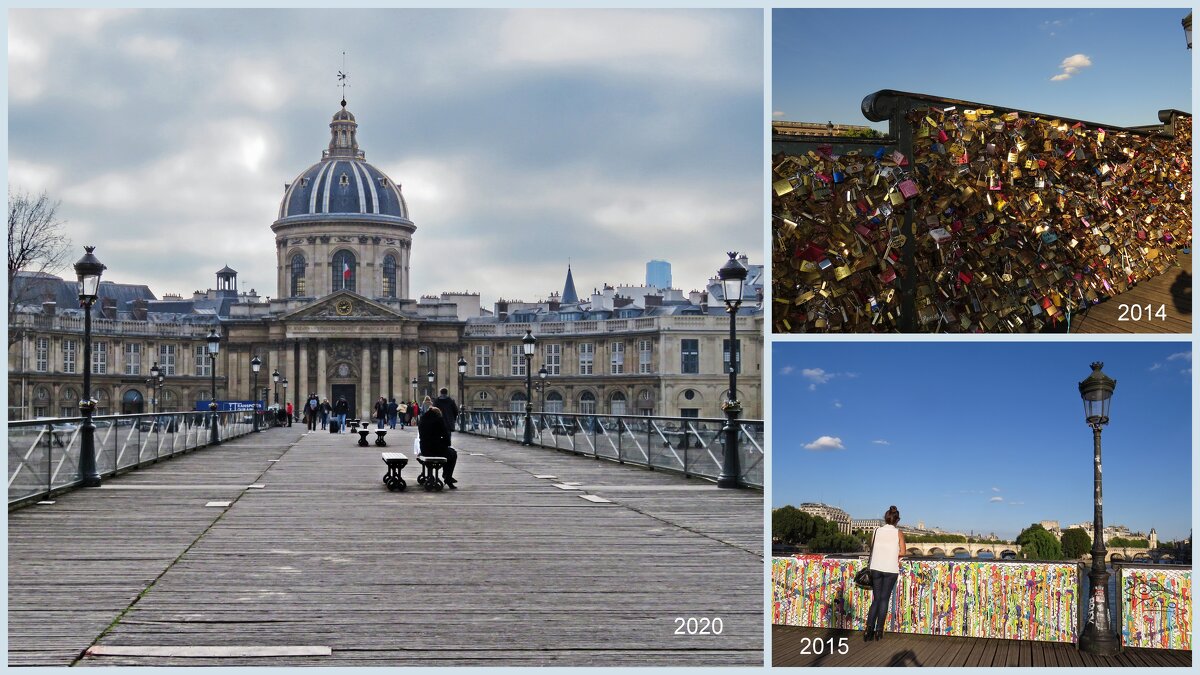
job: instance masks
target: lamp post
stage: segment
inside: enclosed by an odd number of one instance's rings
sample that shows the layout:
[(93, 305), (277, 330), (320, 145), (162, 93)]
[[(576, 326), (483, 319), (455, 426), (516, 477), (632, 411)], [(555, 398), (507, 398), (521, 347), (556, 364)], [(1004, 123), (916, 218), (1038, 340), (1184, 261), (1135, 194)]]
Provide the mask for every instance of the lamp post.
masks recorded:
[(527, 328), (527, 333), (522, 339), (522, 344), (525, 361), (526, 379), (525, 425), (523, 445), (533, 445), (532, 405), (532, 381), (531, 360), (535, 350), (537, 340), (532, 334), (531, 330)]
[(1182, 24), (1185, 35), (1187, 47), (1190, 51), (1192, 47), (1192, 12), (1189, 12), (1187, 16), (1182, 19)]
[(544, 365), (538, 370), (538, 375), (540, 382), (539, 390), (540, 396), (539, 409), (540, 413), (544, 415), (545, 411), (544, 405), (545, 401), (545, 395), (546, 379), (549, 373)]
[(286, 412), (287, 395), (288, 381), (286, 377), (284, 377), (279, 381), (283, 388), (283, 400), (285, 404), (283, 408), (283, 413), (289, 427), (292, 425), (291, 415)]
[(412, 390), (412, 399), (415, 404), (417, 397), (418, 380), (415, 376), (411, 379), (410, 383)]
[(432, 397), (433, 391), (433, 387), (436, 377), (435, 372), (431, 370), (427, 372), (427, 383), (428, 381), (427, 396)]
[(157, 414), (158, 395), (159, 393), (158, 388), (161, 381), (161, 375), (162, 371), (155, 361), (150, 370), (151, 377), (147, 382), (152, 391), (152, 413)]
[(272, 378), (274, 385), (274, 402), (277, 406), (279, 404), (279, 400), (278, 385), (280, 381), (281, 377), (277, 369), (272, 372)]
[(719, 488), (739, 488), (740, 465), (738, 452), (740, 403), (737, 399), (736, 386), (736, 379), (738, 368), (738, 354), (736, 332), (736, 316), (742, 300), (743, 286), (748, 270), (738, 261), (736, 252), (728, 252), (729, 259), (717, 272), (722, 285), (725, 305), (730, 316), (730, 328), (729, 391), (728, 398), (723, 405), (727, 418), (724, 430), (726, 440), (724, 449), (723, 466), (717, 482)]
[[(257, 379), (262, 363), (261, 359), (255, 354), (250, 361), (252, 372), (252, 399), (256, 399), (258, 390), (257, 385)], [(252, 428), (254, 432), (260, 432), (258, 421), (259, 413), (259, 407), (256, 400), (252, 401), (253, 410), (252, 414), (253, 418), (253, 424)]]
[(216, 358), (220, 348), (220, 337), (214, 326), (206, 338), (208, 353), (210, 360), (211, 390), (211, 399), (209, 407), (212, 414), (211, 444), (215, 445), (219, 443), (218, 418), (217, 412), (218, 406), (216, 398)]
[[(459, 394), (458, 401), (465, 409), (464, 386), (464, 382), (467, 366), (467, 362), (461, 354), (457, 363), (459, 378), (458, 384)], [(459, 431), (465, 431), (465, 410), (459, 410), (458, 423)]]
[(1094, 451), (1094, 512), (1092, 556), (1092, 567), (1089, 574), (1090, 590), (1088, 620), (1079, 640), (1079, 650), (1092, 654), (1110, 656), (1120, 652), (1120, 643), (1109, 620), (1109, 608), (1107, 600), (1107, 588), (1109, 577), (1106, 565), (1107, 552), (1103, 537), (1101, 435), (1102, 428), (1108, 423), (1111, 398), (1117, 383), (1102, 372), (1103, 362), (1092, 362), (1091, 367), (1093, 372), (1078, 385), (1084, 406), (1086, 423), (1092, 428)]
[(79, 474), (84, 487), (100, 487), (101, 479), (97, 469), (94, 440), (95, 427), (92, 419), (97, 402), (91, 397), (91, 355), (92, 351), (91, 338), (91, 309), (98, 296), (98, 289), (101, 275), (106, 268), (93, 254), (95, 246), (85, 246), (85, 254), (74, 266), (79, 284), (79, 299), (84, 311), (84, 370), (83, 385), (84, 397), (79, 404), (84, 420), (81, 430), (81, 440), (79, 466)]

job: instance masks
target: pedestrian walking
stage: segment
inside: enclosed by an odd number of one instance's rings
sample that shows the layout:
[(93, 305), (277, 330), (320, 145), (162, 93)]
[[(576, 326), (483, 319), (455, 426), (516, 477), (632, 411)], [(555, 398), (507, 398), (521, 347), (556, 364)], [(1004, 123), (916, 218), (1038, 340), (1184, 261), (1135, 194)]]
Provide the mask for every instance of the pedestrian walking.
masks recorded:
[(344, 396), (340, 396), (334, 405), (333, 409), (333, 413), (339, 424), (338, 431), (340, 433), (344, 433), (345, 431), (346, 418), (349, 411), (349, 406)]
[(332, 407), (327, 398), (321, 402), (319, 409), (320, 415), (321, 430), (326, 430), (327, 428), (329, 418), (332, 412)]
[(388, 418), (388, 406), (386, 398), (381, 395), (374, 405), (372, 417), (377, 420), (377, 429), (384, 429)]
[(447, 439), (450, 439), (455, 426), (456, 419), (459, 413), (459, 409), (456, 403), (448, 394), (448, 388), (441, 388), (440, 395), (434, 404), (441, 412), (446, 427)]
[(286, 404), (286, 410), (287, 426), (291, 427), (293, 423), (294, 408), (292, 403), (289, 400)]
[(318, 398), (314, 392), (308, 398), (306, 402), (304, 414), (309, 431), (315, 431), (318, 419), (320, 402)]
[(388, 419), (391, 430), (395, 430), (398, 422), (398, 406), (395, 399), (391, 398), (387, 405)]

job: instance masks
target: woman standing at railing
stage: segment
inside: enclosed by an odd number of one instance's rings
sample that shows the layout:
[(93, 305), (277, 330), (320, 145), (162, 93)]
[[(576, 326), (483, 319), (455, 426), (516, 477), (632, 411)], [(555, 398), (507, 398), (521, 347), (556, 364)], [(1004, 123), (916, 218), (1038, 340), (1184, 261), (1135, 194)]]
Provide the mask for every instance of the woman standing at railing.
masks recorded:
[(876, 529), (873, 536), (869, 565), (872, 587), (872, 599), (867, 619), (865, 641), (882, 640), (889, 607), (899, 574), (900, 555), (906, 549), (903, 534), (896, 526), (900, 518), (898, 508), (893, 504), (884, 515), (884, 525)]

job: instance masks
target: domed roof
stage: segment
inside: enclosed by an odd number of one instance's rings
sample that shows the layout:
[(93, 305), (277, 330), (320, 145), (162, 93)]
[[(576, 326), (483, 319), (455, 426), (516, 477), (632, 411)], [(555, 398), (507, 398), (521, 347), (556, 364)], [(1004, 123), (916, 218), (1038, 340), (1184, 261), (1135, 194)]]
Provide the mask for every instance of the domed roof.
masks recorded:
[(309, 167), (289, 184), (281, 204), (279, 218), (325, 214), (374, 214), (408, 219), (407, 206), (398, 185), (377, 168), (361, 159), (339, 158), (330, 157)]
[(365, 161), (365, 155), (358, 147), (356, 136), (357, 124), (353, 115), (346, 108), (343, 100), (341, 110), (336, 112), (330, 124), (331, 138), (328, 150), (322, 153), (322, 160), (311, 166), (286, 185), (278, 216), (280, 220), (294, 217), (309, 220), (314, 216), (358, 215), (378, 219), (399, 218), (409, 225), (407, 207), (399, 185), (377, 168)]

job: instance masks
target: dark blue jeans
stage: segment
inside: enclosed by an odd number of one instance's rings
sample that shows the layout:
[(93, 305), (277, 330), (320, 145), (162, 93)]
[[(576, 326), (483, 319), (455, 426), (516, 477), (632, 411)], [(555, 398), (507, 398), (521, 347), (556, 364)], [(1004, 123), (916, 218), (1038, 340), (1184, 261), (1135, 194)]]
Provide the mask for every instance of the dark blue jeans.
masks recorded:
[(897, 582), (898, 574), (881, 572), (876, 570), (871, 570), (872, 592), (872, 599), (867, 619), (866, 630), (871, 631), (882, 632), (885, 624), (892, 594)]

